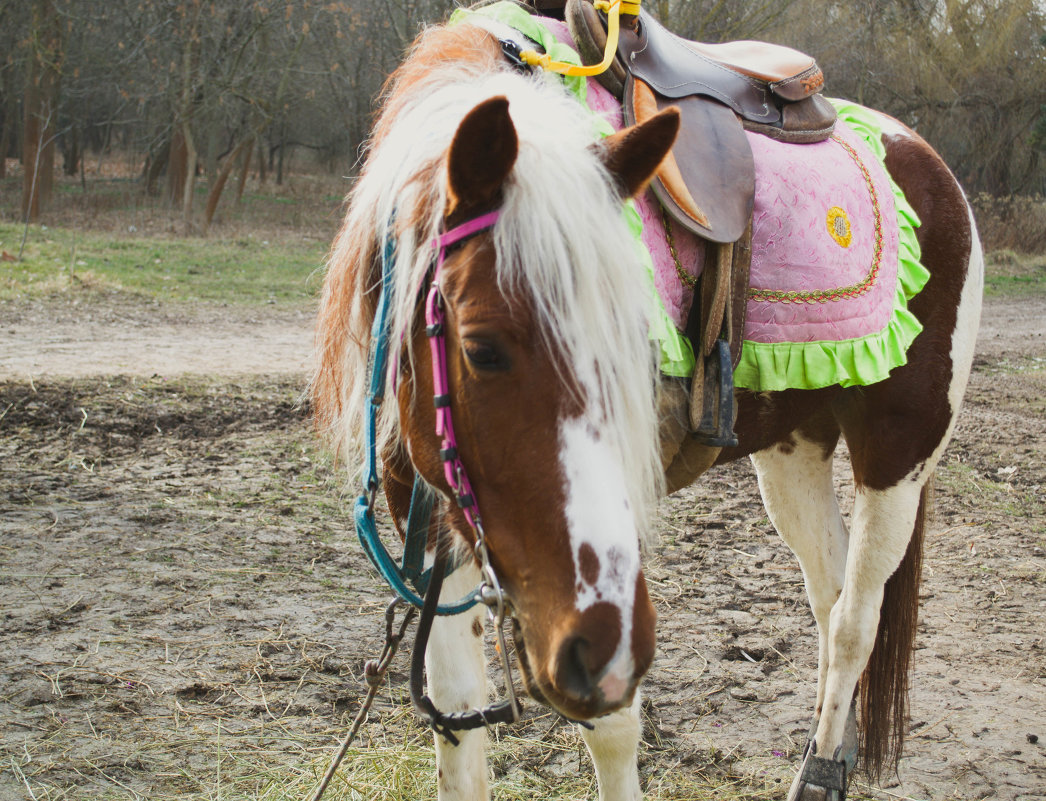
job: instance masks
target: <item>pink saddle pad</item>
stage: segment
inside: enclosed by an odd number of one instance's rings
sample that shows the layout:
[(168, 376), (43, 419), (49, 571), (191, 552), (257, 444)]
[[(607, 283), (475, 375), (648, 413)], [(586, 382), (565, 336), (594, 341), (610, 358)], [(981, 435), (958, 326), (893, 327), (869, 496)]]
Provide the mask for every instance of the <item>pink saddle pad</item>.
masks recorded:
[[(834, 100), (840, 116), (833, 137), (819, 144), (793, 145), (748, 132), (756, 166), (751, 269), (741, 361), (734, 374), (737, 386), (760, 391), (874, 383), (905, 362), (907, 349), (922, 327), (905, 305), (927, 281), (914, 232), (919, 220), (884, 168), (876, 112)], [(635, 200), (643, 227), (641, 238), (653, 261), (654, 283), (668, 319), (681, 331), (694, 295), (688, 284), (703, 271), (704, 243), (665, 219), (653, 194), (648, 191)], [(624, 125), (619, 101), (593, 79), (587, 81), (587, 106), (618, 130)], [(549, 20), (549, 26), (563, 43), (571, 42), (563, 24)]]

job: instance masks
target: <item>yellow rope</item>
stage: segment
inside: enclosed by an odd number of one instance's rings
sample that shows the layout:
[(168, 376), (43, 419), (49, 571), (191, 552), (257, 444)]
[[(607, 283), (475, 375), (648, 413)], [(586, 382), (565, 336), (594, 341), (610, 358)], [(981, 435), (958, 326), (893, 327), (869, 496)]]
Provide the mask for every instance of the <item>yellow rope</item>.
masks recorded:
[(619, 38), (621, 13), (638, 16), (642, 0), (596, 0), (593, 4), (594, 8), (607, 14), (608, 29), (606, 46), (603, 59), (599, 64), (590, 66), (580, 66), (552, 60), (547, 54), (539, 54), (531, 49), (520, 53), (521, 60), (528, 64), (541, 67), (545, 70), (568, 76), (579, 77), (589, 77), (601, 74), (609, 68), (614, 59)]

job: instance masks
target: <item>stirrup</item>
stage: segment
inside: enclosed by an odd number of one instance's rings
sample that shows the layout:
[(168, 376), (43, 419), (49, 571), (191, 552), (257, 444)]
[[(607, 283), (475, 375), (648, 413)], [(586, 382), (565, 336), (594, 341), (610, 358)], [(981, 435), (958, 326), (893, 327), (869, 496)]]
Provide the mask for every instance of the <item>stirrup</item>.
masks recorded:
[(700, 397), (702, 405), (701, 416), (692, 435), (704, 444), (714, 447), (735, 447), (739, 443), (733, 428), (735, 412), (733, 370), (729, 345), (721, 338), (716, 340), (711, 353), (705, 361), (705, 366), (702, 385), (692, 387), (691, 393), (701, 393)]

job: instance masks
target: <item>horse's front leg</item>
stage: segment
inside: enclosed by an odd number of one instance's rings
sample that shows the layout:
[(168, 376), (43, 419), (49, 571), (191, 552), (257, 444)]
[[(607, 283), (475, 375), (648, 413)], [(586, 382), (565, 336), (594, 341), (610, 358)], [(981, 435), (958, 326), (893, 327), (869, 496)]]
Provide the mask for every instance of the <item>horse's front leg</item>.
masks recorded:
[[(437, 617), (433, 624), (426, 657), (428, 683), (427, 692), (438, 710), (448, 713), (480, 708), (487, 703), (488, 693), (483, 646), (483, 607), (475, 607), (468, 612), (448, 617)], [(455, 746), (439, 735), (435, 736), (436, 759), (438, 776), (438, 796), (441, 801), (485, 801), (489, 796), (486, 757), (487, 734), (485, 728), (455, 733), (461, 744)], [(445, 579), (441, 594), (441, 602), (451, 603), (461, 598), (479, 583), (479, 571), (470, 564), (460, 568)]]
[[(809, 740), (817, 742), (819, 756), (825, 753), (824, 740), (813, 740), (820, 726), (827, 693), (834, 620), (832, 610), (843, 591), (850, 537), (839, 508), (832, 477), (833, 453), (838, 433), (825, 430), (819, 443), (795, 433), (787, 445), (771, 448), (753, 455), (752, 461), (757, 471), (760, 489), (769, 517), (782, 538), (797, 556), (802, 569), (807, 592), (818, 630), (818, 681), (814, 721)], [(842, 728), (839, 741), (829, 754), (851, 771), (857, 756), (857, 718), (846, 696), (842, 712)], [(797, 777), (789, 796), (793, 800), (811, 801), (817, 795), (801, 794), (801, 777)], [(803, 754), (804, 768), (813, 746), (809, 741)], [(833, 708), (832, 721), (838, 717)]]
[(594, 729), (581, 728), (582, 736), (593, 759), (598, 783), (600, 801), (639, 801), (642, 797), (638, 775), (637, 752), (641, 734), (640, 711), (640, 693), (638, 689), (631, 706), (592, 721)]

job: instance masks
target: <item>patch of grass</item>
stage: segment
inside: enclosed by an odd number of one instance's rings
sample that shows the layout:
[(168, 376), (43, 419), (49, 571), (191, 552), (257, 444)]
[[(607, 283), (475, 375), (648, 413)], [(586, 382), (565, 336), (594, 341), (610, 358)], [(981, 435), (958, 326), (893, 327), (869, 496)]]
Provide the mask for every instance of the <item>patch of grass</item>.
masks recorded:
[[(391, 711), (378, 733), (372, 731), (370, 742), (350, 748), (325, 794), (323, 801), (434, 801), (438, 795), (435, 759), (431, 733), (419, 727), (408, 706)], [(494, 801), (587, 801), (597, 796), (596, 779), (587, 753), (576, 768), (561, 764), (554, 768), (548, 764), (550, 753), (564, 752), (573, 763), (576, 752), (584, 749), (576, 732), (564, 731), (553, 740), (514, 734), (506, 730), (491, 738), (487, 755), (492, 769), (491, 796)], [(326, 754), (295, 766), (275, 765), (271, 759), (257, 758), (246, 749), (229, 749), (222, 755), (221, 783), (186, 797), (191, 801), (209, 801), (216, 798), (262, 801), (297, 801), (311, 796), (325, 772), (335, 749), (333, 743)], [(756, 787), (747, 779), (734, 776), (713, 778), (691, 765), (683, 767), (668, 760), (640, 778), (649, 801), (766, 801), (779, 795), (781, 787)], [(316, 742), (302, 742), (303, 750), (316, 754)]]
[(1001, 250), (988, 253), (986, 259), (985, 292), (989, 295), (1024, 296), (1046, 292), (1046, 256), (1040, 255), (1035, 256), (1021, 255), (1009, 250)]
[[(327, 243), (317, 240), (266, 239), (261, 235), (249, 235), (231, 239), (124, 237), (109, 234), (33, 225), (30, 229), (22, 261), (0, 261), (0, 299), (57, 293), (76, 287), (119, 290), (160, 300), (207, 301), (246, 304), (295, 302), (311, 298), (318, 292)], [(15, 257), (20, 249), (22, 227), (0, 222), (0, 251)]]
[(1017, 354), (1011, 358), (1004, 358), (985, 368), (988, 373), (995, 374), (1015, 375), (1039, 372), (1046, 369), (1046, 359), (1034, 356)]

